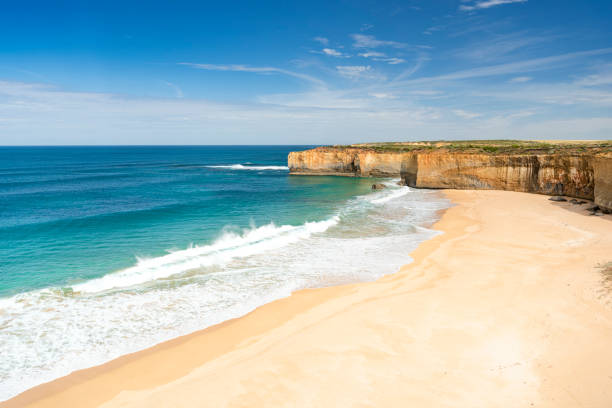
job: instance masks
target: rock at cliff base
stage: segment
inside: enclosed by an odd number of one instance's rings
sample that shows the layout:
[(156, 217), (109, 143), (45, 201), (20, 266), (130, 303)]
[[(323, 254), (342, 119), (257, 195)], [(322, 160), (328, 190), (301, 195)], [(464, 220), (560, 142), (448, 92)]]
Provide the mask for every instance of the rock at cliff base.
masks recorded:
[(586, 208), (587, 211), (597, 212), (599, 210), (599, 206), (597, 205), (593, 205)]
[(575, 199), (571, 199), (570, 202), (572, 204), (577, 205), (581, 205), (587, 203), (584, 201)]
[(381, 190), (386, 188), (387, 187), (383, 184), (379, 183), (375, 184), (372, 185), (372, 190)]
[(566, 198), (559, 196), (554, 196), (548, 199), (551, 201), (560, 202), (566, 202), (567, 200)]

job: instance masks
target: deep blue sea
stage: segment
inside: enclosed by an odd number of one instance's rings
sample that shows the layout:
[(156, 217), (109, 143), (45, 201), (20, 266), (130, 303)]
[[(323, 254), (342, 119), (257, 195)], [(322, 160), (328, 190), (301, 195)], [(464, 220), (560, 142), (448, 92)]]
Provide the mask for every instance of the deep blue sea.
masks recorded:
[(396, 180), (385, 180), (386, 190), (371, 192), (372, 179), (317, 176), (289, 176), (287, 154), (310, 146), (149, 146), (127, 147), (0, 147), (0, 397), (1, 401), (34, 385), (244, 314), (265, 303), (288, 295), (298, 289), (378, 279), (410, 261), (408, 255), (420, 242), (436, 234), (427, 228), (436, 218), (437, 211), (449, 205), (437, 193), (397, 186)]

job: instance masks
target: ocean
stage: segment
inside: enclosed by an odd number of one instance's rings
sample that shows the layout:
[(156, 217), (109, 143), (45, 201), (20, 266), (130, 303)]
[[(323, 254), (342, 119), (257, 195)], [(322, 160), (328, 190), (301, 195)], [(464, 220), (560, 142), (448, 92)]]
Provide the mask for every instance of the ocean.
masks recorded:
[(398, 180), (385, 179), (386, 190), (371, 191), (372, 178), (288, 175), (287, 153), (311, 146), (132, 146), (128, 147), (0, 147), (0, 375), (0, 401), (34, 386), (67, 374), (245, 314), (263, 304), (287, 296), (300, 289), (374, 280), (411, 261), (408, 254), (420, 243), (438, 233), (428, 228), (449, 202), (436, 192), (396, 185)]

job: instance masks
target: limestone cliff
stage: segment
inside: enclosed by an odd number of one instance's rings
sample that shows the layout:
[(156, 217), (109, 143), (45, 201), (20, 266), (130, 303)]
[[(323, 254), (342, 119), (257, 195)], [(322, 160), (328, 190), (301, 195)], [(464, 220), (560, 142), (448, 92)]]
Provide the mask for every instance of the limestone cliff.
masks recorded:
[(547, 145), (522, 145), (529, 141), (519, 144), (505, 144), (500, 148), (495, 148), (490, 145), (463, 145), (470, 147), (453, 149), (449, 145), (417, 144), (383, 145), (367, 145), (343, 147), (323, 147), (289, 154), (288, 165), (292, 174), (317, 174), (354, 176), (399, 177), (409, 186), (420, 188), (492, 189), (519, 191), (555, 195), (563, 195), (594, 200), (601, 207), (612, 209), (612, 156), (608, 142), (596, 145), (576, 145), (553, 148)]
[(594, 200), (597, 205), (612, 210), (612, 154), (603, 154), (596, 157), (594, 161), (594, 183), (595, 187), (594, 192)]

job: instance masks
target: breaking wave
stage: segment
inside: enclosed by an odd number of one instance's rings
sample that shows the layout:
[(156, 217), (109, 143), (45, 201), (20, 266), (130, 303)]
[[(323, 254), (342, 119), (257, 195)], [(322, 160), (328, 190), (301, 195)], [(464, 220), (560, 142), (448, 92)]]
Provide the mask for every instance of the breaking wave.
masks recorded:
[(289, 170), (288, 166), (283, 166), (265, 165), (261, 166), (255, 165), (232, 164), (230, 165), (209, 165), (204, 167), (211, 168), (225, 169), (234, 170), (251, 170), (255, 171), (268, 170), (274, 170), (278, 171), (283, 170)]
[(174, 252), (164, 256), (147, 259), (139, 259), (136, 265), (122, 271), (106, 275), (100, 278), (72, 286), (73, 292), (93, 293), (113, 289), (133, 286), (154, 280), (163, 279), (195, 269), (216, 265), (224, 265), (232, 259), (251, 256), (266, 251), (277, 249), (306, 238), (315, 233), (323, 232), (338, 222), (338, 216), (327, 220), (318, 222), (308, 222), (300, 226), (293, 226), (289, 225), (277, 226), (273, 223), (256, 228), (245, 230), (240, 234), (232, 232), (226, 232), (216, 241), (212, 245), (197, 246)]

